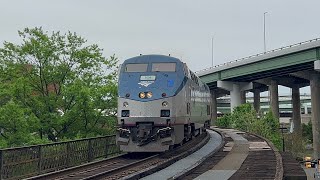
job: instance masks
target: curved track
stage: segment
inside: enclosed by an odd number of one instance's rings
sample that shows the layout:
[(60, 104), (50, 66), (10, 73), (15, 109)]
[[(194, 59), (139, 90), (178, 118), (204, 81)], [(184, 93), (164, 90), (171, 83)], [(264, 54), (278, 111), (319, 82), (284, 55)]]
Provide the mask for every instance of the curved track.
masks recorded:
[(86, 179), (91, 177), (102, 172), (106, 172), (110, 173), (120, 168), (122, 168), (128, 166), (132, 166), (146, 160), (151, 159), (157, 156), (158, 156), (158, 154), (152, 153), (135, 153), (131, 154), (126, 154), (122, 155), (112, 158), (96, 162), (83, 165), (63, 170), (51, 173), (45, 174), (36, 177), (28, 178), (31, 179), (44, 179), (42, 180), (49, 179)]
[(121, 178), (126, 177), (133, 179), (137, 179), (152, 173), (161, 169), (190, 154), (200, 148), (208, 141), (209, 137), (206, 132), (181, 146), (176, 148), (171, 151), (159, 154), (153, 153), (132, 153), (118, 156), (113, 158), (100, 161), (72, 168), (42, 175), (34, 177), (28, 179), (94, 179), (117, 179)]
[(171, 151), (160, 154), (159, 155), (131, 166), (120, 168), (113, 172), (112, 173), (104, 172), (95, 175), (87, 179), (122, 179), (120, 178), (129, 179), (138, 179), (147, 175), (153, 173), (162, 169), (192, 153), (200, 148), (208, 141), (209, 137), (206, 132), (193, 140)]
[[(191, 169), (187, 169), (173, 178), (176, 179), (206, 179), (205, 177), (224, 179), (282, 179), (283, 175), (283, 167), (281, 155), (275, 147), (266, 139), (262, 137), (248, 133), (230, 129), (213, 129), (219, 132), (224, 141), (217, 150), (212, 153)], [(186, 143), (182, 146), (176, 148), (171, 151), (159, 154), (128, 154), (94, 163), (36, 177), (32, 179), (138, 179), (150, 175), (167, 167), (181, 159), (191, 154), (199, 149), (209, 141), (209, 133), (203, 133), (203, 134)], [(229, 172), (228, 177), (221, 176), (220, 171)], [(241, 155), (243, 157), (240, 161), (235, 159), (241, 159)], [(236, 163), (237, 160), (241, 163)]]
[[(281, 155), (271, 142), (264, 138), (250, 133), (242, 132), (234, 130), (216, 129), (224, 134), (224, 139), (225, 143), (224, 147), (217, 152), (212, 155), (197, 167), (190, 171), (176, 178), (177, 179), (202, 179), (208, 177), (214, 178), (218, 177), (221, 179), (282, 179), (283, 173), (283, 167)], [(237, 140), (231, 135), (229, 131), (235, 131), (232, 133), (242, 136), (246, 141), (247, 150), (239, 148), (244, 142), (243, 141), (239, 144), (237, 144)], [(239, 166), (235, 168), (235, 159), (230, 157), (238, 156), (242, 156), (246, 154), (242, 162)], [(226, 173), (231, 173), (227, 178), (219, 173), (218, 171)], [(237, 151), (237, 147), (239, 151)]]

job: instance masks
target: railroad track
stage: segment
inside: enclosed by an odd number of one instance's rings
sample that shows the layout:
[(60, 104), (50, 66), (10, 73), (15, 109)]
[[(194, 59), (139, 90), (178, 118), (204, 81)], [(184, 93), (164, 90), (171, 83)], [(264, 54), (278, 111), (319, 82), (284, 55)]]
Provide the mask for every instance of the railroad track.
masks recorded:
[(115, 169), (116, 169), (130, 165), (133, 165), (140, 162), (154, 157), (158, 155), (159, 154), (151, 153), (144, 153), (146, 154), (138, 153), (134, 153), (130, 154), (124, 154), (108, 159), (91, 163), (71, 168), (63, 170), (45, 174), (34, 177), (28, 178), (31, 179), (65, 179), (85, 179), (103, 171), (111, 172)]
[[(283, 168), (282, 159), (280, 154), (269, 141), (262, 137), (248, 133), (235, 130), (214, 129), (219, 131), (224, 140), (219, 150), (215, 151), (211, 154), (202, 162), (187, 171), (174, 177), (174, 179), (202, 179), (201, 175), (209, 172), (225, 170), (234, 172), (226, 179), (282, 179), (283, 175)], [(110, 159), (82, 166), (61, 171), (39, 176), (31, 179), (138, 179), (149, 175), (167, 167), (179, 160), (191, 154), (201, 148), (209, 139), (208, 133), (204, 133), (191, 141), (171, 151), (157, 154), (129, 154), (123, 155)], [(242, 158), (241, 162), (235, 169), (235, 161), (232, 157), (237, 157), (239, 153), (246, 156)], [(215, 178), (216, 174), (213, 173), (210, 177)]]
[(80, 166), (59, 171), (38, 176), (29, 178), (30, 179), (57, 179), (61, 180), (66, 179), (117, 179), (123, 178), (130, 179), (136, 179), (140, 178), (164, 168), (178, 160), (183, 158), (200, 148), (208, 141), (209, 137), (207, 133), (203, 133), (197, 137), (181, 146), (176, 148), (171, 151), (156, 154), (154, 153), (138, 153), (121, 155), (113, 158)]
[[(277, 149), (273, 146), (271, 142), (262, 137), (249, 133), (237, 131), (236, 134), (240, 135), (247, 140), (247, 155), (240, 167), (236, 168), (233, 165), (235, 160), (229, 162), (225, 159), (230, 155), (244, 152), (236, 152), (231, 149), (235, 149), (240, 145), (237, 145), (235, 140), (227, 133), (222, 129), (218, 131), (220, 131), (224, 136), (224, 146), (205, 160), (195, 168), (175, 178), (176, 179), (190, 180), (193, 179), (202, 179), (205, 177), (217, 177), (217, 171), (225, 170), (225, 172), (234, 170), (234, 173), (226, 179), (246, 179), (250, 180), (259, 179), (282, 179), (283, 175), (283, 168), (282, 159), (280, 154)], [(220, 178), (224, 178), (221, 175)]]

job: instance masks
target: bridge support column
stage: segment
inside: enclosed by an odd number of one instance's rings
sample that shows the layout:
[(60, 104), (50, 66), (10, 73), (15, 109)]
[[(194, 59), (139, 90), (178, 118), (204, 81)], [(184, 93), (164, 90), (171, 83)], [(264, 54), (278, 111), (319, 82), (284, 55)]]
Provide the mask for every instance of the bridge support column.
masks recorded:
[(220, 88), (230, 91), (230, 96), (231, 112), (232, 112), (234, 108), (240, 105), (241, 105), (241, 93), (247, 90), (249, 90), (253, 88), (253, 84), (251, 83), (239, 82), (221, 81), (217, 81), (217, 86)]
[(269, 88), (270, 94), (270, 104), (272, 112), (275, 118), (279, 119), (279, 109), (278, 92), (278, 84), (275, 80), (271, 80)]
[(215, 123), (217, 119), (217, 93), (213, 90), (211, 91), (212, 101), (212, 110), (211, 108), (212, 113), (211, 111), (212, 115), (211, 124), (214, 125), (215, 125)]
[(292, 110), (293, 128), (293, 132), (301, 133), (301, 113), (300, 100), (300, 96), (299, 87), (292, 87)]
[(241, 91), (240, 96), (240, 102), (241, 104), (245, 104), (246, 102), (246, 91)]
[(238, 84), (233, 84), (233, 88), (230, 92), (230, 97), (231, 99), (230, 100), (231, 110), (232, 112), (234, 108), (240, 105), (241, 105), (241, 98), (240, 85)]
[(307, 115), (308, 113), (308, 105), (306, 104), (304, 104), (304, 114)]
[(254, 89), (253, 92), (254, 99), (254, 103), (252, 104), (254, 104), (254, 108), (257, 113), (261, 112), (260, 111), (260, 90), (258, 89)]
[(319, 157), (320, 159), (320, 139), (319, 135), (320, 126), (319, 128), (320, 122), (319, 124), (320, 118), (320, 75), (318, 74), (312, 74), (311, 77), (310, 81), (311, 95), (311, 106), (312, 122), (313, 140), (314, 158), (318, 159)]

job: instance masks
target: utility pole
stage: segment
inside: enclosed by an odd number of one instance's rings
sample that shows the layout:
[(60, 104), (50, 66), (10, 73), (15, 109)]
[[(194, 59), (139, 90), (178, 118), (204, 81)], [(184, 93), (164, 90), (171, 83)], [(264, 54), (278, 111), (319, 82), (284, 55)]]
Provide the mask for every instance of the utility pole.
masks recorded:
[(265, 16), (267, 13), (268, 12), (264, 12), (264, 22), (263, 20), (264, 24), (264, 53), (266, 53), (266, 29)]
[(211, 40), (212, 40), (211, 47), (212, 45), (212, 66), (211, 67), (215, 66), (214, 65), (214, 54), (213, 49), (214, 51), (213, 46), (213, 39), (214, 41), (213, 36)]

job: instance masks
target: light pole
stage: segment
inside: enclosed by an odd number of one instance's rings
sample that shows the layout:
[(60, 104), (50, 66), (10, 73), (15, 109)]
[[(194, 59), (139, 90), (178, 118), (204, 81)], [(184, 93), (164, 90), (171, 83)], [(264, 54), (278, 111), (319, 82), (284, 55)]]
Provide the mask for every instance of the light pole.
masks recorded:
[(211, 42), (212, 50), (211, 48), (212, 52), (212, 66), (210, 67), (213, 67), (214, 63), (214, 58), (213, 45), (213, 40), (214, 40), (212, 36), (212, 40), (211, 38), (212, 41)]
[(266, 53), (266, 29), (265, 20), (265, 16), (267, 13), (268, 12), (264, 12), (264, 22), (263, 20), (264, 24), (264, 53)]

